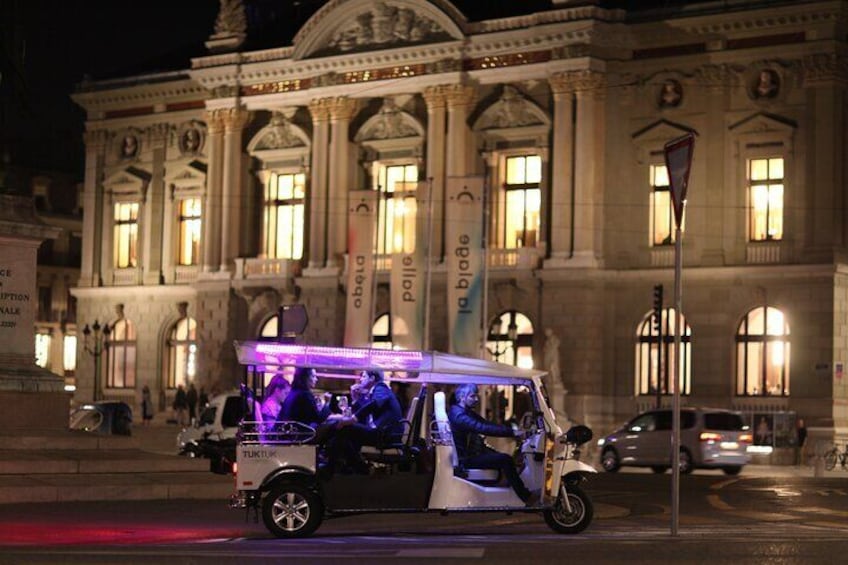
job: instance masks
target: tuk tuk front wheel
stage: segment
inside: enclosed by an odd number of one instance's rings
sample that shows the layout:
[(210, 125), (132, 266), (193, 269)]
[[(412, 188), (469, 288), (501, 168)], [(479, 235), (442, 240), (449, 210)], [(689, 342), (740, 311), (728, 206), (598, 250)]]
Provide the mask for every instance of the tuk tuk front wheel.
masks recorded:
[(263, 498), (263, 520), (268, 530), (276, 536), (282, 538), (297, 538), (310, 536), (319, 526), (323, 517), (323, 506), (318, 495), (311, 490), (301, 485), (293, 484), (283, 484), (275, 487)]
[(547, 524), (550, 528), (559, 533), (574, 534), (581, 532), (591, 523), (593, 516), (593, 505), (591, 500), (578, 485), (568, 486), (565, 492), (569, 502), (570, 512), (564, 503), (562, 492), (552, 508), (544, 511), (544, 517)]

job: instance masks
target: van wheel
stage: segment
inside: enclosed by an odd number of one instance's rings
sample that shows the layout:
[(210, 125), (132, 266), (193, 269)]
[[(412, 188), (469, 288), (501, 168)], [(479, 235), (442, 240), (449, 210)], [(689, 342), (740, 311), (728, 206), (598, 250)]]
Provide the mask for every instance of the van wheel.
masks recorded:
[(593, 516), (593, 505), (590, 499), (577, 485), (567, 487), (566, 491), (570, 508), (570, 513), (564, 506), (561, 494), (552, 508), (544, 511), (544, 518), (548, 526), (557, 533), (574, 534), (581, 532), (591, 523)]
[(685, 449), (681, 449), (679, 456), (679, 472), (682, 474), (690, 474), (693, 470), (692, 458), (690, 453)]
[(651, 469), (653, 473), (658, 474), (662, 474), (666, 472), (668, 468), (669, 467), (663, 466), (652, 466)]
[(268, 530), (276, 536), (282, 538), (296, 538), (309, 536), (318, 528), (322, 520), (324, 509), (320, 499), (315, 492), (303, 486), (289, 483), (276, 486), (263, 498), (263, 520)]
[(608, 449), (603, 452), (601, 459), (601, 464), (605, 471), (610, 472), (617, 472), (620, 468), (620, 463), (618, 455), (614, 449)]
[(742, 466), (727, 466), (722, 469), (725, 475), (732, 476), (738, 475), (741, 472)]

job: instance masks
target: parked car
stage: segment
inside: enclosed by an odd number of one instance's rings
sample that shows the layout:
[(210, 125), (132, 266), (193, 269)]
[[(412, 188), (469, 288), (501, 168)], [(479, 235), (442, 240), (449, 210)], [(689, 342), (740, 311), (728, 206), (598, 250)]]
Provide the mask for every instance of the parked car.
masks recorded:
[[(681, 408), (680, 419), (681, 423), (679, 465), (681, 473), (690, 473), (694, 468), (721, 469), (728, 475), (737, 475), (750, 458), (746, 451), (753, 439), (750, 430), (739, 413), (722, 408)], [(655, 473), (662, 473), (670, 468), (672, 460), (671, 446), (672, 412), (669, 408), (642, 412), (619, 429), (599, 440), (601, 465), (607, 472), (617, 472), (621, 466), (633, 466), (650, 467)]]
[(70, 414), (69, 429), (103, 435), (131, 435), (132, 409), (127, 403), (120, 401), (100, 401), (92, 403), (86, 403), (77, 408)]
[(178, 453), (185, 456), (206, 458), (210, 459), (210, 470), (217, 473), (230, 473), (231, 464), (235, 459), (235, 437), (244, 412), (243, 399), (238, 391), (230, 391), (212, 397), (206, 406), (202, 408), (199, 417), (194, 425), (182, 429), (177, 436)]

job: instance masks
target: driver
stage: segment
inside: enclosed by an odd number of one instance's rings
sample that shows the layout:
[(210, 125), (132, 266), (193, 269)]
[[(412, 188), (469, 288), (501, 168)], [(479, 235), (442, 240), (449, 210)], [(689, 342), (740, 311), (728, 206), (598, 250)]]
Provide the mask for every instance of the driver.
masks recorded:
[(521, 437), (524, 432), (514, 432), (510, 425), (493, 423), (481, 417), (475, 410), (479, 400), (477, 386), (473, 384), (463, 384), (456, 389), (454, 395), (456, 402), (450, 409), (448, 416), (460, 464), (467, 469), (491, 469), (501, 471), (519, 498), (529, 506), (535, 505), (539, 498), (539, 493), (529, 491), (519, 475), (510, 456), (487, 446), (482, 435), (498, 437)]

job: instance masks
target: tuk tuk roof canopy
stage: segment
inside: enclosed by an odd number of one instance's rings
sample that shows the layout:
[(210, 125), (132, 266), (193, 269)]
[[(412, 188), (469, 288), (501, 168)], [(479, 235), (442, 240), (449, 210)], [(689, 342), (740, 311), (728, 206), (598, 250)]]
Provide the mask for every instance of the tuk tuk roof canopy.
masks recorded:
[(317, 369), (344, 370), (351, 371), (373, 369), (405, 372), (413, 381), (416, 377), (407, 373), (423, 373), (458, 376), (464, 375), (491, 378), (493, 382), (502, 379), (510, 381), (517, 379), (529, 380), (543, 376), (546, 372), (517, 367), (495, 362), (439, 352), (318, 346), (254, 341), (235, 341), (234, 345), (239, 362), (244, 365), (272, 367), (309, 367)]

